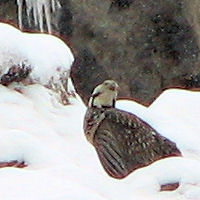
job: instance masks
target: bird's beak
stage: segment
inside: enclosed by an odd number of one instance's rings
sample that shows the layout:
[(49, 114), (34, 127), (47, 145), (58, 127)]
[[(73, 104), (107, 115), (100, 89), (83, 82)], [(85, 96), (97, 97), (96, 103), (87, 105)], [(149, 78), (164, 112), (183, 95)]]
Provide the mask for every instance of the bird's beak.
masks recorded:
[(117, 91), (119, 88), (119, 86), (115, 83), (114, 83), (110, 85), (109, 89), (113, 91)]

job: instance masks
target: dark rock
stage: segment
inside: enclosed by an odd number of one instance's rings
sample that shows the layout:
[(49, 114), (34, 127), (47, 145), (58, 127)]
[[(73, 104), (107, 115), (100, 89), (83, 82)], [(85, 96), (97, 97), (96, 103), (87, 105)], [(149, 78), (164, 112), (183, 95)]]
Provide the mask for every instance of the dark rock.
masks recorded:
[(120, 10), (124, 8), (131, 6), (129, 5), (134, 1), (132, 0), (111, 0), (111, 4), (110, 9), (113, 9), (111, 8), (116, 7)]
[(65, 36), (66, 39), (68, 39), (70, 35), (71, 36), (74, 29), (72, 22), (73, 16), (70, 9), (70, 1), (63, 0), (61, 1), (62, 9), (58, 10), (55, 14), (55, 19), (56, 17), (55, 23), (57, 26), (56, 32), (58, 32), (60, 36)]
[[(86, 48), (81, 49), (73, 66), (76, 70), (72, 70), (71, 75), (73, 77), (73, 81), (76, 83), (81, 82), (79, 85), (79, 94), (83, 100), (84, 99), (86, 103), (88, 101), (90, 96), (89, 94), (91, 94), (93, 89), (94, 83), (96, 83), (95, 86), (99, 84), (105, 80), (111, 78), (104, 70), (103, 66), (99, 65), (98, 64), (95, 57), (88, 48), (84, 47)], [(86, 71), (90, 72), (88, 73), (83, 73), (83, 69)], [(85, 96), (85, 91), (88, 95), (89, 96)], [(83, 80), (87, 80), (87, 84), (85, 81)], [(93, 75), (96, 74), (96, 76)]]
[[(199, 86), (198, 84), (190, 84), (186, 83), (187, 77), (200, 74), (199, 63), (199, 44), (197, 35), (197, 31), (191, 23), (191, 18), (194, 18), (193, 13), (193, 9), (190, 2), (180, 0), (176, 1), (169, 0), (165, 1), (151, 1), (147, 0), (137, 1), (130, 1), (130, 4), (126, 4), (126, 9), (112, 9), (111, 12), (109, 8), (111, 0), (102, 4), (96, 0), (94, 4), (89, 1), (72, 3), (71, 9), (73, 16), (74, 31), (70, 39), (76, 51), (76, 63), (72, 68), (72, 78), (78, 93), (80, 94), (86, 104), (93, 88), (105, 79), (115, 79), (119, 84), (121, 89), (120, 94), (120, 98), (131, 98), (144, 104), (149, 105), (165, 88), (174, 87), (172, 86), (189, 88)], [(111, 1), (116, 5), (120, 6), (122, 1)], [(91, 52), (88, 54), (81, 53), (83, 48), (87, 52)], [(88, 64), (87, 60), (95, 60)], [(194, 4), (199, 2), (193, 1)]]
[(7, 22), (17, 25), (17, 8), (15, 2), (16, 1), (10, 0), (1, 0), (0, 3), (0, 22)]
[(177, 182), (175, 183), (171, 183), (165, 184), (160, 186), (160, 191), (172, 191), (176, 190), (179, 186), (179, 183)]
[(8, 85), (13, 82), (19, 82), (23, 80), (28, 77), (28, 76), (31, 71), (32, 70), (30, 66), (28, 66), (23, 63), (20, 65), (15, 65), (10, 68), (6, 74), (2, 75), (2, 77), (0, 79), (0, 84), (7, 85)]
[(27, 167), (27, 165), (24, 161), (20, 161), (20, 162), (16, 160), (12, 160), (14, 161), (2, 162), (0, 162), (0, 168), (9, 167), (13, 167), (22, 168)]

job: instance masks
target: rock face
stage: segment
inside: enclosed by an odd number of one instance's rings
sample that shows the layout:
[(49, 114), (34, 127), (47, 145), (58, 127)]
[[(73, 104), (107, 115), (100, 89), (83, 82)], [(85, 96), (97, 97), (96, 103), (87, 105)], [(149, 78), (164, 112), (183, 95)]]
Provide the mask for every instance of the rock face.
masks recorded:
[(16, 1), (10, 0), (1, 0), (0, 3), (0, 21), (9, 22), (15, 24), (17, 24), (17, 8), (15, 2)]
[[(94, 87), (106, 79), (113, 79), (117, 81), (121, 89), (119, 96), (121, 98), (131, 98), (144, 104), (148, 105), (158, 96), (160, 92), (166, 88), (171, 87), (199, 88), (200, 84), (200, 63), (199, 59), (200, 35), (200, 27), (199, 23), (200, 9), (199, 0), (159, 0), (155, 1), (151, 0), (70, 0), (60, 0), (63, 7), (55, 13), (52, 20), (54, 31), (58, 32), (62, 37), (67, 38), (73, 48), (76, 59), (71, 73), (72, 79), (76, 89), (86, 104), (91, 93)], [(3, 17), (2, 11), (6, 17), (5, 10), (0, 9), (0, 17)], [(7, 4), (12, 1), (3, 1), (0, 6)], [(16, 22), (16, 16), (12, 17)]]
[[(194, 5), (198, 6), (198, 1), (176, 1), (170, 0), (164, 1), (160, 0), (156, 1), (146, 0), (125, 1), (119, 0), (103, 2), (99, 0), (93, 1), (88, 0), (86, 1), (75, 1), (78, 3), (72, 7), (72, 13), (74, 13), (73, 23), (75, 28), (71, 40), (77, 52), (76, 56), (77, 58), (76, 63), (72, 69), (72, 77), (78, 91), (86, 102), (89, 95), (94, 87), (105, 79), (113, 79), (117, 81), (121, 88), (120, 97), (127, 97), (135, 99), (147, 105), (152, 102), (163, 89), (174, 86), (185, 87), (190, 87), (194, 84), (192, 79), (199, 73), (199, 46), (197, 20), (194, 15), (199, 16), (198, 12)], [(200, 85), (196, 84), (197, 88)]]

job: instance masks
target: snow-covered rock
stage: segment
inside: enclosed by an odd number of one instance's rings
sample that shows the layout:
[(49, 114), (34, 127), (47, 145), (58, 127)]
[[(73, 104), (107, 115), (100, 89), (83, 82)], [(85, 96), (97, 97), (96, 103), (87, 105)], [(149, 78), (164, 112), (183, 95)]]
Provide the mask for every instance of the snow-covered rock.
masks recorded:
[(57, 91), (61, 93), (61, 95), (66, 92), (67, 78), (68, 80), (70, 68), (74, 60), (73, 54), (67, 45), (60, 39), (54, 36), (46, 34), (36, 33), (24, 33), (20, 31), (14, 27), (8, 24), (0, 23), (0, 77), (1, 83), (7, 85), (14, 81), (26, 83), (38, 83), (44, 85)]

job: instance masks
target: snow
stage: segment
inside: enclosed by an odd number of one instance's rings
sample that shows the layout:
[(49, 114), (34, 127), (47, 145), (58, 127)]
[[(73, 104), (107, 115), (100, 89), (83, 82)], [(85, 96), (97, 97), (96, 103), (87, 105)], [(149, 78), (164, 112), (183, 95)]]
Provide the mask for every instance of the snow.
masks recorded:
[[(48, 84), (48, 82), (51, 78), (54, 83), (59, 81), (60, 77), (60, 74), (63, 73), (63, 77), (67, 77), (66, 76), (69, 72), (69, 70), (74, 60), (73, 56), (70, 50), (65, 43), (61, 40), (52, 35), (36, 33), (32, 34), (23, 33), (24, 39), (28, 48), (28, 51), (26, 52), (28, 59), (29, 57), (30, 62), (34, 67), (31, 74), (30, 75), (31, 79), (35, 80), (39, 80), (44, 84)], [(39, 52), (37, 51), (40, 50)]]
[(51, 21), (51, 14), (61, 7), (59, 0), (15, 0), (17, 1), (18, 11), (18, 20), (20, 29), (22, 29), (23, 24), (22, 19), (22, 13), (23, 9), (22, 9), (24, 2), (26, 5), (26, 12), (28, 20), (29, 25), (30, 24), (31, 18), (31, 12), (33, 12), (33, 14), (34, 22), (35, 26), (39, 26), (39, 30), (42, 32), (44, 32), (44, 18), (45, 20), (47, 25), (47, 29), (50, 34), (52, 32)]
[(68, 46), (60, 39), (54, 36), (46, 34), (38, 33), (28, 33), (22, 32), (10, 25), (4, 23), (0, 23), (0, 68), (1, 66), (0, 74), (0, 78), (9, 71), (12, 66), (22, 65), (24, 64), (32, 69), (31, 73), (29, 75), (29, 82), (35, 83), (39, 83), (46, 86), (51, 87), (57, 87), (60, 89), (62, 88), (64, 83), (67, 79), (69, 75), (70, 68), (74, 60), (72, 53)]
[[(1, 68), (0, 75), (7, 73), (8, 69), (9, 68), (13, 65), (15, 65), (18, 63), (22, 63), (20, 62), (25, 61), (25, 56), (23, 52), (22, 43), (21, 32), (17, 29), (10, 25), (4, 23), (0, 23), (0, 45), (1, 43), (0, 52), (0, 64)], [(17, 41), (16, 39), (17, 37)]]
[[(83, 132), (83, 121), (86, 108), (78, 95), (69, 97), (70, 105), (63, 105), (57, 97), (57, 93), (51, 88), (47, 88), (45, 84), (50, 77), (54, 83), (59, 79), (49, 74), (55, 73), (56, 66), (60, 66), (69, 70), (74, 58), (68, 48), (63, 43), (52, 36), (36, 35), (22, 33), (13, 27), (5, 24), (0, 24), (1, 59), (0, 70), (2, 74), (6, 72), (11, 64), (20, 64), (24, 59), (34, 68), (30, 76), (35, 82), (27, 84), (14, 82), (7, 86), (0, 85), (0, 162), (7, 162), (15, 160), (26, 162), (27, 167), (23, 168), (6, 167), (0, 169), (0, 197), (5, 200), (63, 200), (81, 200), (85, 199), (106, 200), (173, 200), (200, 200), (200, 177), (199, 173), (200, 165), (200, 140), (198, 120), (200, 116), (198, 112), (199, 108), (200, 92), (193, 92), (184, 90), (172, 89), (167, 90), (148, 108), (129, 100), (117, 100), (117, 107), (134, 113), (152, 125), (159, 133), (177, 143), (184, 156), (167, 158), (156, 162), (147, 167), (136, 170), (123, 180), (117, 180), (109, 177), (103, 169), (92, 145), (87, 142)], [(41, 57), (33, 45), (41, 39), (41, 49), (43, 44), (55, 46), (55, 52), (51, 49)], [(180, 185), (176, 191), (160, 192), (160, 184), (179, 182)], [(43, 60), (44, 56), (57, 54), (56, 58), (51, 58), (47, 61)], [(65, 57), (61, 50), (68, 49)], [(5, 41), (1, 38), (7, 35), (9, 39)], [(73, 90), (73, 86), (69, 85), (70, 90)], [(33, 36), (33, 44), (31, 38)]]
[[(87, 142), (82, 129), (84, 116), (86, 108), (78, 98), (74, 97), (70, 98), (71, 105), (62, 105), (53, 94), (53, 91), (39, 84), (33, 84), (24, 86), (20, 85), (20, 92), (14, 90), (15, 86), (11, 85), (8, 87), (0, 86), (0, 150), (0, 162), (14, 160), (24, 161), (29, 166), (23, 169), (9, 168), (2, 168), (0, 171), (0, 196), (7, 200), (18, 199), (32, 199), (37, 200), (48, 199), (52, 200), (69, 199), (81, 200), (84, 199), (111, 200), (134, 199), (138, 200), (143, 199), (159, 199), (163, 200), (168, 199), (198, 199), (200, 192), (200, 177), (199, 173), (200, 165), (200, 161), (194, 157), (186, 156), (182, 158), (169, 158), (158, 161), (149, 166), (135, 171), (126, 178), (122, 180), (116, 180), (108, 176), (103, 169), (98, 159), (94, 148)], [(135, 110), (139, 115), (139, 110), (147, 112), (151, 108), (146, 108), (134, 102), (118, 101), (116, 105), (124, 107), (128, 106), (130, 110)], [(180, 186), (176, 191), (170, 192), (159, 192), (160, 184), (180, 181)], [(186, 132), (181, 137), (189, 137)], [(198, 150), (199, 146), (193, 147)]]

